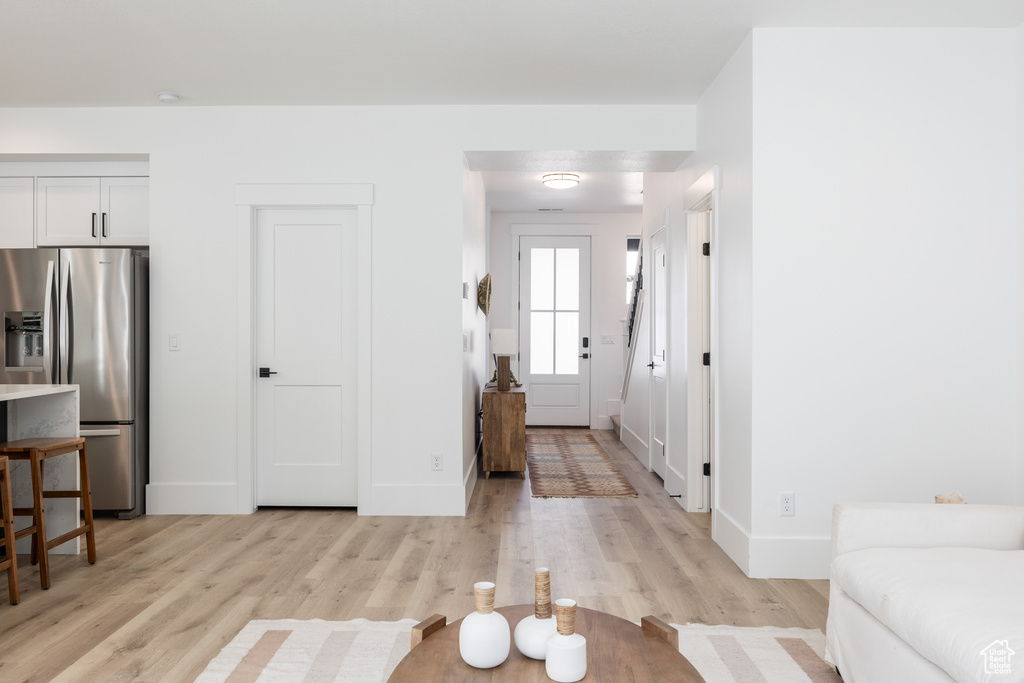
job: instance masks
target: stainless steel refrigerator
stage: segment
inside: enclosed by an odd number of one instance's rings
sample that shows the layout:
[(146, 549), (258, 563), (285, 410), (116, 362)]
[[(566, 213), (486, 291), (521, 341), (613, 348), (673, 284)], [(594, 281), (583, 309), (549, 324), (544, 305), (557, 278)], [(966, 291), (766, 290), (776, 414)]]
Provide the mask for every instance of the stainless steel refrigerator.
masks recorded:
[(60, 383), (80, 385), (80, 433), (86, 438), (94, 509), (116, 511), (123, 520), (135, 517), (144, 511), (144, 492), (148, 477), (148, 379), (149, 375), (148, 312), (148, 251), (131, 249), (78, 248), (74, 249), (0, 249), (0, 309), (5, 317), (1, 351), (4, 364), (0, 384)]

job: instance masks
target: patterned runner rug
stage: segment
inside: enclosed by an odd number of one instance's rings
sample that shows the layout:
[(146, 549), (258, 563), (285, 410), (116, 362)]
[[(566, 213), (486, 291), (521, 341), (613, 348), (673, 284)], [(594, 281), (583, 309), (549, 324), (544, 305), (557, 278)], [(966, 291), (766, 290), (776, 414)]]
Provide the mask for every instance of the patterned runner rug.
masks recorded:
[[(334, 683), (383, 683), (408, 651), (411, 627), (417, 622), (411, 619), (395, 622), (375, 622), (359, 619), (345, 622), (282, 620), (251, 621), (221, 652), (197, 679), (197, 683)], [(680, 651), (695, 667), (708, 683), (842, 683), (833, 668), (824, 661), (824, 637), (821, 631), (795, 628), (751, 628), (671, 624), (680, 631)]]
[(533, 497), (637, 497), (637, 492), (593, 437), (588, 434), (531, 434), (526, 435), (528, 469)]

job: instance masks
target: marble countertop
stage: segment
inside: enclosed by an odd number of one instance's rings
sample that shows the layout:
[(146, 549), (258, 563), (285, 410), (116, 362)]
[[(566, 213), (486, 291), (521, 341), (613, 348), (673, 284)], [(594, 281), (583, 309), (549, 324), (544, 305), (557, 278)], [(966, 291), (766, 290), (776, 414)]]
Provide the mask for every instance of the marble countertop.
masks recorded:
[(0, 385), (0, 401), (6, 401), (24, 398), (43, 396), (76, 391), (79, 385), (16, 384)]

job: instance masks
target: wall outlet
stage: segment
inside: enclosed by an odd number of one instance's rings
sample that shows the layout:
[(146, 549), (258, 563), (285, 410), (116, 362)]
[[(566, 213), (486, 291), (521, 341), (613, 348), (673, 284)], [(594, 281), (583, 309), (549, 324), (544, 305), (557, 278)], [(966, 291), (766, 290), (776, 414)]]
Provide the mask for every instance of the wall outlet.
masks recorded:
[(432, 471), (443, 471), (443, 461), (442, 454), (435, 454), (430, 454), (430, 462)]
[(795, 494), (792, 492), (780, 492), (780, 516), (795, 516)]

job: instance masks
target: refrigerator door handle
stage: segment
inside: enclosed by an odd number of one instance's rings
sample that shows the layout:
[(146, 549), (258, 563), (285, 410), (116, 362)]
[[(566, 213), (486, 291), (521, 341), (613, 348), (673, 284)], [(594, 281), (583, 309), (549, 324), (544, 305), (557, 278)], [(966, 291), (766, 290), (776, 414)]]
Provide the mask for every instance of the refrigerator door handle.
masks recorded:
[(56, 286), (54, 281), (55, 271), (55, 265), (53, 261), (49, 261), (47, 265), (46, 283), (43, 318), (43, 370), (47, 383), (56, 383), (53, 364), (53, 333), (56, 328), (54, 316), (56, 311), (54, 304)]
[(79, 429), (79, 436), (84, 437), (116, 436), (120, 436), (122, 432), (120, 429)]
[(72, 383), (73, 361), (74, 350), (73, 307), (72, 292), (70, 284), (70, 261), (63, 264), (61, 283), (60, 310), (61, 349), (60, 382), (66, 384)]

